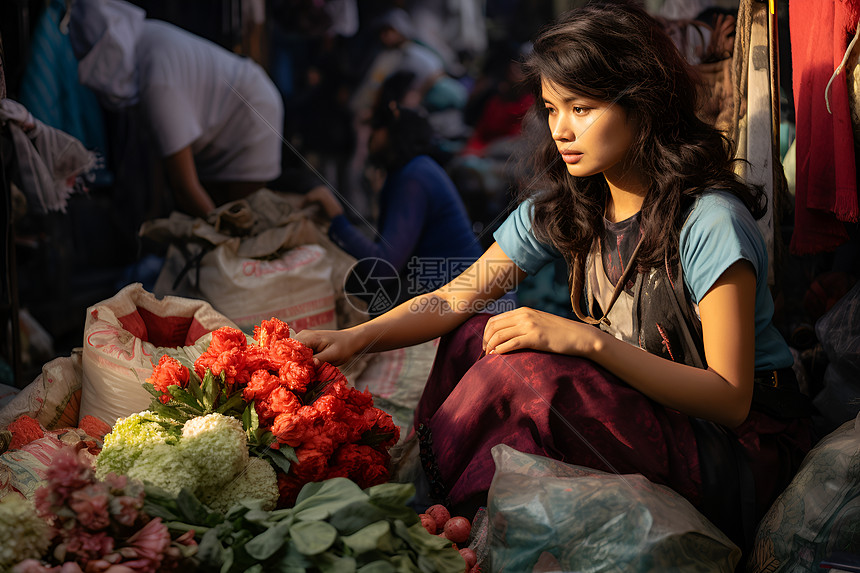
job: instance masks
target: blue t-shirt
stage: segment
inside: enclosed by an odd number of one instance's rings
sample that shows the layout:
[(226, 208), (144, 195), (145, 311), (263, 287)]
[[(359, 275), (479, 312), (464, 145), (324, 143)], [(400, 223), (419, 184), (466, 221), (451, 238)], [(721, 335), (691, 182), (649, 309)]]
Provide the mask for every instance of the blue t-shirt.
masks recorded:
[[(697, 304), (729, 266), (741, 259), (750, 261), (756, 272), (755, 326), (756, 347), (755, 356), (755, 370), (768, 370), (791, 366), (793, 358), (786, 342), (772, 323), (774, 304), (767, 284), (768, 260), (766, 246), (754, 219), (740, 200), (728, 192), (714, 191), (699, 196), (681, 230), (680, 239), (680, 255), (686, 289), (693, 303)], [(560, 257), (556, 249), (537, 240), (532, 233), (531, 218), (531, 202), (525, 201), (513, 212), (494, 234), (496, 241), (508, 257), (521, 269), (529, 274), (535, 273), (547, 263)]]
[(402, 168), (390, 174), (380, 193), (380, 224), (375, 239), (371, 239), (350, 223), (343, 214), (333, 218), (329, 231), (330, 238), (345, 251), (357, 259), (378, 258), (390, 263), (405, 282), (403, 286), (406, 295), (413, 295), (432, 290), (445, 284), (471, 265), (482, 254), (481, 246), (473, 231), (465, 206), (455, 186), (443, 168), (429, 156), (423, 155), (413, 159)]

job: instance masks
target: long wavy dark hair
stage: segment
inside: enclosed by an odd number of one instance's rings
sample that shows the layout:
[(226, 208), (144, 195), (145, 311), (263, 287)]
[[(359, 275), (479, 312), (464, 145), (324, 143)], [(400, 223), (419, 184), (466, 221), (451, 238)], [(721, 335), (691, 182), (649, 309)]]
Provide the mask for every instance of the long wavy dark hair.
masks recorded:
[(697, 117), (698, 84), (693, 72), (657, 21), (638, 6), (625, 2), (604, 2), (571, 11), (541, 32), (524, 64), (526, 80), (537, 98), (524, 120), (524, 135), (530, 143), (525, 172), (531, 180), (522, 182), (521, 199), (531, 198), (534, 203), (533, 229), (539, 239), (556, 247), (569, 262), (588, 252), (594, 239), (604, 233), (603, 216), (609, 190), (603, 174), (577, 178), (569, 174), (552, 138), (541, 93), (542, 78), (570, 91), (604, 102), (615, 102), (639, 130), (632, 146), (631, 162), (642, 171), (649, 183), (640, 214), (640, 227), (644, 237), (638, 260), (640, 271), (662, 265), (665, 258), (676, 262), (682, 214), (695, 197), (707, 189), (724, 189), (739, 197), (757, 219), (764, 213), (764, 197), (760, 189), (750, 188), (734, 174), (731, 142), (720, 132)]

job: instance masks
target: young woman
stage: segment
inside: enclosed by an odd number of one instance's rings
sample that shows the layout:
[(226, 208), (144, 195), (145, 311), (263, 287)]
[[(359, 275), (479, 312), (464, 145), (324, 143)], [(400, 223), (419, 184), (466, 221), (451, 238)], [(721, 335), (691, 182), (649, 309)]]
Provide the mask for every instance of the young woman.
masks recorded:
[[(781, 384), (791, 377), (792, 355), (771, 322), (773, 305), (766, 281), (769, 260), (754, 219), (764, 208), (758, 195), (734, 176), (728, 141), (696, 116), (696, 86), (683, 59), (654, 19), (635, 6), (616, 4), (575, 10), (539, 34), (525, 68), (537, 101), (527, 118), (526, 131), (536, 137), (531, 180), (523, 201), (494, 235), (496, 241), (472, 267), (446, 286), (360, 326), (340, 332), (303, 332), (298, 335), (321, 360), (340, 363), (357, 353), (408, 345), (445, 335), (415, 417), (423, 464), (434, 492), (456, 506), (473, 507), (485, 502), (494, 467), (488, 450), (499, 443), (571, 463), (619, 473), (641, 473), (653, 481), (671, 486), (725, 528), (738, 527), (736, 539), (750, 538), (749, 528), (786, 484), (810, 444), (805, 420), (772, 417), (752, 408), (754, 381)], [(573, 308), (583, 321), (573, 321), (524, 307), (490, 317), (470, 315), (558, 256), (569, 262)], [(757, 506), (741, 508), (739, 500), (754, 490)], [(729, 523), (743, 514), (745, 523)]]

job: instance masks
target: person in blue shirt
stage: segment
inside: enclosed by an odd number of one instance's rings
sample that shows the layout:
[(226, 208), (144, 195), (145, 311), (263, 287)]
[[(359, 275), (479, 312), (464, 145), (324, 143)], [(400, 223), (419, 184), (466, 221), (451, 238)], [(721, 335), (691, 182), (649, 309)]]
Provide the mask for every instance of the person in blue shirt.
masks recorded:
[[(481, 254), (480, 244), (475, 235), (463, 202), (454, 184), (443, 168), (428, 154), (433, 130), (421, 112), (391, 103), (387, 105), (378, 105), (372, 119), (372, 134), (369, 142), (368, 161), (373, 173), (380, 173), (384, 181), (378, 192), (378, 225), (371, 238), (349, 220), (342, 204), (332, 190), (325, 186), (314, 187), (305, 195), (305, 204), (318, 203), (331, 220), (329, 235), (333, 242), (360, 262), (354, 274), (366, 275), (381, 271), (376, 261), (384, 261), (391, 272), (391, 281), (380, 284), (388, 291), (386, 310), (395, 303), (439, 288), (471, 265)], [(378, 308), (371, 308), (371, 314), (378, 314)], [(360, 281), (368, 276), (358, 276)]]
[[(594, 3), (569, 13), (539, 34), (525, 63), (526, 78), (537, 100), (525, 119), (530, 179), (523, 184), (523, 201), (494, 234), (496, 240), (474, 265), (444, 287), (416, 298), (367, 323), (338, 332), (302, 331), (297, 338), (314, 349), (316, 359), (338, 364), (363, 351), (379, 351), (442, 337), (433, 369), (415, 413), (414, 427), (430, 492), (463, 512), (485, 504), (494, 469), (490, 449), (501, 442), (522, 451), (614, 473), (639, 473), (682, 494), (743, 547), (748, 546), (757, 520), (788, 482), (811, 444), (808, 416), (794, 380), (790, 349), (772, 324), (773, 304), (767, 285), (768, 256), (755, 221), (765, 210), (760, 190), (749, 187), (734, 174), (730, 141), (697, 116), (697, 85), (688, 66), (658, 22), (632, 2)], [(525, 307), (490, 316), (477, 313), (524, 278), (560, 256), (568, 263), (574, 320)]]

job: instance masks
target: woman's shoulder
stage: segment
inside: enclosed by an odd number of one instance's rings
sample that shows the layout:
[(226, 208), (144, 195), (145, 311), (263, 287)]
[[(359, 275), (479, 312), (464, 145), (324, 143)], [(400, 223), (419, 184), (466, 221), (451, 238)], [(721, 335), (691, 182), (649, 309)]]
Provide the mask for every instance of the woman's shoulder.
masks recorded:
[(687, 222), (693, 221), (704, 218), (708, 219), (724, 217), (747, 217), (752, 220), (752, 216), (740, 198), (727, 190), (719, 189), (708, 189), (696, 197), (689, 211)]

